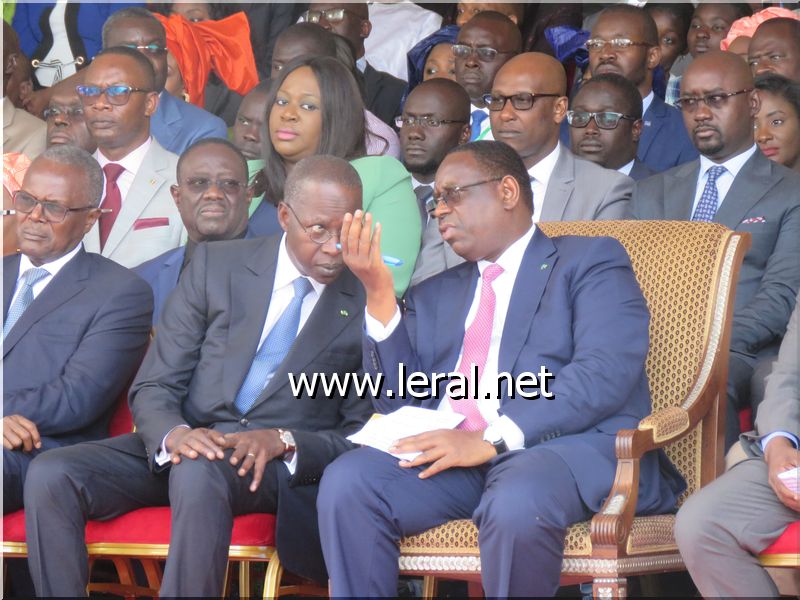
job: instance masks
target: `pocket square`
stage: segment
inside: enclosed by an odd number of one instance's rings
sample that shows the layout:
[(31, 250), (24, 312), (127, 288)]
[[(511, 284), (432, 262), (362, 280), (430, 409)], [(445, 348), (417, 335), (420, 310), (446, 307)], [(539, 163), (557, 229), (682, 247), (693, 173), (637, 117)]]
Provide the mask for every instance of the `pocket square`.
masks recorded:
[(136, 220), (133, 226), (133, 231), (144, 229), (158, 227), (169, 226), (169, 217), (159, 217), (157, 218), (144, 218)]
[(766, 218), (762, 216), (758, 216), (760, 217), (752, 217), (745, 219), (741, 222), (742, 225), (758, 223), (764, 223), (766, 222)]

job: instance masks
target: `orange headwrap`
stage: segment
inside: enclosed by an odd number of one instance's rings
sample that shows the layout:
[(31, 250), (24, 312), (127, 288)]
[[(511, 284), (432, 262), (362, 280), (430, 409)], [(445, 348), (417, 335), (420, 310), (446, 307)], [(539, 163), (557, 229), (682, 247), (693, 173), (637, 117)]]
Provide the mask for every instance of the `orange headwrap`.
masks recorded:
[(242, 95), (246, 94), (259, 83), (250, 37), (250, 27), (246, 16), (242, 11), (220, 20), (192, 22), (177, 13), (166, 17), (159, 14), (155, 14), (166, 29), (167, 47), (177, 61), (191, 103), (202, 107), (204, 103), (204, 93), (209, 74), (212, 69), (228, 88)]
[(734, 40), (741, 36), (752, 37), (760, 24), (768, 20), (776, 18), (785, 18), (800, 19), (793, 11), (784, 8), (776, 7), (770, 7), (753, 14), (752, 16), (744, 17), (734, 21), (726, 37), (720, 43), (720, 49), (726, 51)]

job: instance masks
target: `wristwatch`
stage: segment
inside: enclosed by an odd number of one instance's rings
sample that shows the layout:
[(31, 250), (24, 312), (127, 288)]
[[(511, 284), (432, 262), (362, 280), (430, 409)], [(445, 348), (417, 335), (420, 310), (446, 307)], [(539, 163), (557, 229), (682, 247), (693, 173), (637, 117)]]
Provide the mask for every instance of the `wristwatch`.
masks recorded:
[(496, 429), (489, 426), (484, 432), (483, 439), (493, 445), (498, 455), (507, 452), (509, 449), (500, 432)]
[(291, 431), (286, 430), (278, 428), (277, 431), (279, 435), (280, 440), (284, 445), (284, 451), (283, 458), (285, 459), (295, 452), (296, 448), (296, 445), (294, 437)]

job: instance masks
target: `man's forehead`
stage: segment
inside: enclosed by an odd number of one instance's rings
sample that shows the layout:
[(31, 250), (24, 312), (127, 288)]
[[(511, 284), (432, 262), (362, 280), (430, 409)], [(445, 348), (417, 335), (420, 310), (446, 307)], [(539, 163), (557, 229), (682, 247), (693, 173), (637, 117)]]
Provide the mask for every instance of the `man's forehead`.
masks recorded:
[(503, 24), (481, 19), (468, 22), (461, 30), (457, 39), (458, 43), (468, 42), (474, 44), (499, 45), (505, 38)]
[(600, 17), (592, 29), (592, 35), (601, 30), (606, 34), (611, 35), (628, 36), (641, 33), (642, 25), (642, 19), (638, 18), (633, 14), (621, 13), (615, 13), (607, 14)]
[(71, 92), (67, 90), (57, 92), (53, 92), (50, 97), (49, 105), (73, 105), (81, 103), (80, 97), (75, 90)]
[(157, 22), (152, 22), (151, 19), (134, 17), (121, 19), (114, 23), (109, 31), (109, 37), (114, 41), (119, 41), (123, 42), (132, 41), (142, 41), (165, 40), (165, 33), (161, 27), (159, 27)]
[(455, 111), (454, 99), (447, 97), (438, 90), (428, 89), (420, 89), (410, 95), (404, 107), (404, 112), (413, 115), (433, 115), (437, 116), (446, 115)]

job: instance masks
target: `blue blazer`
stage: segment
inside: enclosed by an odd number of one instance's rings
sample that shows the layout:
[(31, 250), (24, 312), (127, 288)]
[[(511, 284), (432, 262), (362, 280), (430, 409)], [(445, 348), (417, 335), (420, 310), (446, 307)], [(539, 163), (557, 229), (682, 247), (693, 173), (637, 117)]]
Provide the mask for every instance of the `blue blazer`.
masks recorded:
[(249, 222), (248, 229), (255, 236), (269, 236), (283, 231), (278, 221), (277, 210), (275, 206), (265, 197), (264, 197), (259, 205), (250, 217)]
[[(34, 422), (42, 436), (43, 449), (107, 437), (108, 421), (118, 399), (138, 368), (148, 344), (152, 309), (152, 292), (142, 280), (109, 259), (82, 249), (59, 272), (36, 298), (8, 333), (3, 346), (3, 410), (6, 415), (19, 414)], [(3, 316), (7, 315), (19, 272), (20, 254), (3, 258)]]
[(159, 102), (157, 110), (151, 117), (150, 122), (151, 133), (162, 146), (169, 151), (179, 155), (196, 141), (207, 138), (218, 138), (227, 139), (227, 129), (224, 121), (218, 117), (198, 107), (176, 98), (165, 91), (159, 95)]
[[(548, 237), (537, 229), (525, 253), (511, 297), (499, 351), (499, 370), (516, 376), (523, 372), (537, 372), (544, 365), (555, 375), (548, 389), (555, 394), (554, 400), (510, 398), (507, 389), (502, 395), (500, 412), (514, 421), (524, 433), (526, 447), (543, 444), (566, 461), (577, 483), (583, 501), (594, 511), (599, 510), (613, 483), (616, 469), (615, 436), (620, 428), (636, 428), (640, 419), (652, 412), (645, 366), (648, 344), (649, 313), (626, 252), (617, 241), (609, 238)], [(478, 280), (477, 264), (465, 263), (424, 281), (408, 292), (402, 322), (388, 338), (379, 344), (367, 337), (364, 344), (364, 369), (372, 374), (383, 372), (385, 381), (383, 394), (374, 400), (379, 412), (393, 411), (407, 402), (397, 398), (399, 362), (406, 365), (406, 372), (445, 373), (453, 371), (463, 342), (464, 326)], [(671, 510), (686, 484), (662, 453), (651, 453), (641, 463), (638, 511), (663, 512)], [(438, 398), (413, 401), (417, 405), (434, 409), (445, 395), (445, 382), (441, 383)]]
[(686, 130), (680, 110), (665, 103), (663, 99), (654, 94), (653, 102), (643, 116), (644, 125), (638, 147), (637, 158), (643, 162), (656, 172), (661, 172), (678, 165), (698, 158), (699, 154), (693, 145)]
[[(153, 327), (157, 323), (166, 300), (178, 283), (185, 254), (185, 245), (166, 252), (135, 267), (132, 271), (148, 283), (152, 289), (154, 300), (154, 307), (152, 317)], [(244, 239), (250, 239), (256, 237), (249, 228)]]

